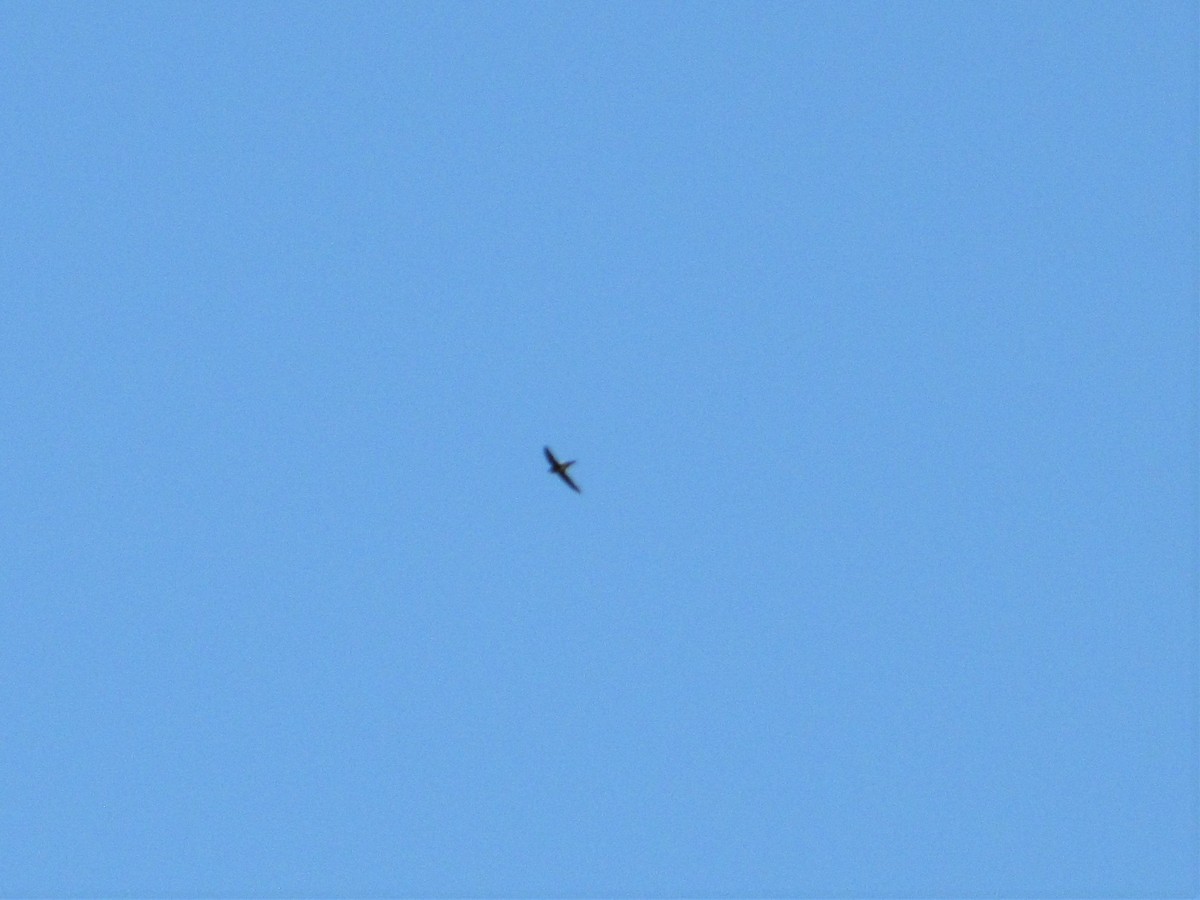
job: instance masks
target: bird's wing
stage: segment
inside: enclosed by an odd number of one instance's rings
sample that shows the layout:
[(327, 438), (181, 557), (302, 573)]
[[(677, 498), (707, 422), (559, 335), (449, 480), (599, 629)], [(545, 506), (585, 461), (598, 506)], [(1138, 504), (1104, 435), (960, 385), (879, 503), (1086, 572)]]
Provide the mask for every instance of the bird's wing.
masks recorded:
[(581, 493), (581, 490), (566, 471), (558, 472), (560, 478), (577, 493)]
[(548, 446), (544, 446), (544, 453), (546, 458), (553, 467), (558, 467), (559, 463)]

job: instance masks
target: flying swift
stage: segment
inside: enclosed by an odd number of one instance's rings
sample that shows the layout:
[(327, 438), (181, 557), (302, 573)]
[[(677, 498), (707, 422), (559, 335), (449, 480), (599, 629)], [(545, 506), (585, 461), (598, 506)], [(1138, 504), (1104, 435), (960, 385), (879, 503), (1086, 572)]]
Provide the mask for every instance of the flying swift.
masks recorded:
[(548, 446), (543, 448), (545, 456), (551, 467), (549, 472), (558, 475), (571, 489), (580, 494), (581, 490), (572, 479), (568, 473), (568, 468), (576, 463), (574, 460), (563, 463), (558, 461)]

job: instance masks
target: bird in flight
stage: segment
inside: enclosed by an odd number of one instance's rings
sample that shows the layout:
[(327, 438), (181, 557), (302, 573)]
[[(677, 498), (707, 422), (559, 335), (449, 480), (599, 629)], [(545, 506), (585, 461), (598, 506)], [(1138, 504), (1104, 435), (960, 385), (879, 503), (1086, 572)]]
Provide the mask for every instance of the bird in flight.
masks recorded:
[(549, 472), (556, 474), (572, 489), (577, 493), (581, 493), (581, 489), (577, 486), (568, 473), (568, 468), (575, 464), (574, 460), (563, 463), (559, 462), (547, 445), (544, 449), (545, 456), (551, 466)]

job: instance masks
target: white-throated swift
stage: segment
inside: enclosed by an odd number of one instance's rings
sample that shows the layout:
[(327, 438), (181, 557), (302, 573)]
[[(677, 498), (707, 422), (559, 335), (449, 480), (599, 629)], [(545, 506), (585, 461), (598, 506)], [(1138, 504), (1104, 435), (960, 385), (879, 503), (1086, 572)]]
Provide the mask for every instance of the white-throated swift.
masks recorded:
[(581, 489), (577, 486), (568, 473), (568, 468), (575, 464), (574, 460), (563, 463), (558, 461), (548, 446), (544, 447), (545, 456), (551, 466), (549, 472), (556, 474), (572, 489), (577, 493), (581, 493)]

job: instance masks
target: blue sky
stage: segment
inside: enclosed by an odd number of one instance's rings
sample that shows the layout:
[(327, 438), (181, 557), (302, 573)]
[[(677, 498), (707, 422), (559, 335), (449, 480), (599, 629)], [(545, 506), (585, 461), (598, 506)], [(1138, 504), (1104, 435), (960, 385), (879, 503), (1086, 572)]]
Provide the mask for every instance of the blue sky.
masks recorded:
[[(7, 896), (1185, 896), (1199, 891), (1197, 545), (1197, 4), (1194, 3), (5, 4), (0, 29), (0, 278), (0, 723), (0, 894)], [(546, 473), (542, 445), (577, 461), (578, 497)]]

